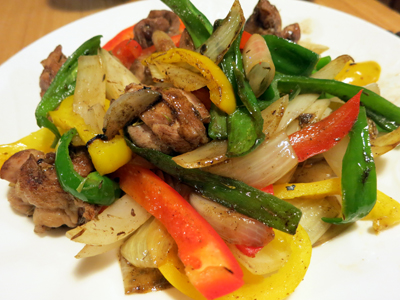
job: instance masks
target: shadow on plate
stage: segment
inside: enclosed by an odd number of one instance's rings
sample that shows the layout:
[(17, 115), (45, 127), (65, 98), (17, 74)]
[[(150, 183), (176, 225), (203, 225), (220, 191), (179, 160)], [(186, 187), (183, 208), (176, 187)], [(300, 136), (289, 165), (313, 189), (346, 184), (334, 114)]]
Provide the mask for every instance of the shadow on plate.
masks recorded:
[(74, 274), (78, 279), (86, 277), (99, 272), (107, 268), (111, 265), (118, 261), (118, 255), (116, 250), (112, 250), (107, 252), (93, 257), (89, 257), (80, 259), (75, 269)]

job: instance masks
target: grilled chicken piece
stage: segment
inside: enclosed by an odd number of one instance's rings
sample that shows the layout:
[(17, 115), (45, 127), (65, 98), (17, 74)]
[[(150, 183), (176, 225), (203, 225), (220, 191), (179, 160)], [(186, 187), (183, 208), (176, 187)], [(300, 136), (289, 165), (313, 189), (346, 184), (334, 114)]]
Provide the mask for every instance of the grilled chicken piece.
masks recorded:
[(43, 97), (44, 93), (46, 92), (58, 71), (62, 65), (63, 65), (67, 58), (66, 57), (62, 52), (62, 48), (61, 45), (58, 45), (53, 52), (51, 52), (47, 58), (41, 62), (41, 63), (44, 68), (44, 69), (40, 76), (40, 82), (39, 82), (41, 90), (40, 96)]
[(288, 39), (296, 43), (300, 40), (300, 28), (297, 23), (289, 25), (282, 30), (282, 22), (280, 14), (276, 7), (267, 0), (260, 0), (255, 7), (252, 14), (245, 24), (244, 30), (252, 34), (257, 33), (261, 35), (274, 35)]
[[(208, 139), (204, 123), (208, 123), (210, 119), (209, 113), (201, 101), (191, 93), (174, 88), (168, 88), (148, 87), (156, 90), (162, 94), (162, 100), (143, 112), (139, 117), (144, 123), (154, 134), (158, 139), (155, 145), (154, 135), (144, 134), (143, 128), (134, 129), (128, 129), (132, 139), (138, 146), (145, 145), (149, 148), (156, 149), (166, 153), (173, 151), (178, 153), (182, 153), (190, 151), (208, 142)], [(126, 92), (132, 92), (143, 88), (142, 85), (131, 84), (127, 87)]]
[[(63, 190), (59, 184), (54, 164), (55, 154), (51, 153), (45, 154), (36, 150), (24, 150), (13, 155), (6, 161), (1, 169), (0, 174), (1, 178), (9, 181), (11, 186), (8, 196), (8, 199), (12, 207), (17, 211), (28, 216), (33, 216), (33, 221), (35, 225), (35, 232), (41, 233), (50, 228), (55, 228), (65, 225), (69, 227), (74, 227), (94, 218), (100, 208), (98, 206), (82, 202)], [(72, 155), (72, 160), (76, 171), (82, 176), (86, 176), (94, 169), (86, 152), (79, 151)]]
[(138, 22), (134, 28), (134, 38), (143, 48), (147, 48), (153, 45), (152, 36), (155, 31), (158, 30), (166, 32), (169, 36), (173, 36), (179, 33), (180, 22), (179, 18), (176, 14), (171, 11), (165, 10), (154, 10), (149, 13), (148, 17)]

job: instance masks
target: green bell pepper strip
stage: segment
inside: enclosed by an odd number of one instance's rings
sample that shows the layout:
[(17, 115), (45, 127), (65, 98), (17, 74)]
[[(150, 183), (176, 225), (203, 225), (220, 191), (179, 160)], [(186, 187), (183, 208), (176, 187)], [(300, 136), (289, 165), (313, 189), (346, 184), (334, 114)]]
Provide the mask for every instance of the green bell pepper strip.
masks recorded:
[(257, 139), (257, 134), (254, 121), (245, 106), (241, 106), (236, 108), (235, 112), (228, 116), (227, 121), (228, 140), (227, 157), (234, 157), (244, 155), (250, 152)]
[(320, 58), (318, 54), (297, 44), (287, 40), (283, 38), (278, 37), (274, 35), (266, 35), (263, 36), (270, 51), (273, 62), (275, 66), (277, 72), (289, 75), (296, 75), (307, 76), (311, 75), (314, 69)]
[(181, 19), (189, 33), (193, 41), (195, 47), (197, 48), (203, 44), (211, 35), (213, 31), (213, 27), (209, 20), (188, 0), (160, 0), (165, 4)]
[(323, 221), (334, 224), (344, 224), (354, 222), (366, 216), (371, 211), (375, 204), (377, 197), (377, 178), (375, 165), (370, 145), (368, 125), (365, 107), (360, 107), (360, 111), (357, 120), (349, 134), (350, 138), (349, 144), (343, 159), (342, 166), (342, 176), (341, 180), (342, 190), (342, 218), (322, 218)]
[(375, 122), (380, 132), (390, 132), (396, 130), (399, 125), (395, 124), (397, 123), (389, 120), (385, 117), (371, 110), (367, 110), (367, 116)]
[(258, 101), (249, 83), (246, 79), (244, 73), (240, 69), (236, 67), (234, 71), (238, 88), (238, 94), (240, 99), (247, 109), (254, 120), (256, 132), (259, 139), (264, 139), (265, 135), (263, 133), (263, 125), (264, 121), (262, 116), (261, 111), (258, 105)]
[(100, 40), (102, 36), (95, 36), (82, 44), (65, 62), (60, 68), (50, 86), (43, 96), (36, 109), (35, 116), (39, 127), (45, 127), (51, 130), (55, 135), (55, 140), (53, 144), (53, 149), (60, 136), (61, 136), (57, 128), (48, 118), (48, 113), (56, 109), (63, 100), (74, 93), (75, 89), (77, 71), (78, 67), (78, 58), (82, 55), (92, 55), (96, 54), (98, 49), (100, 46)]
[(120, 197), (121, 191), (117, 183), (105, 176), (101, 176), (97, 171), (91, 173), (85, 178), (79, 175), (74, 169), (72, 161), (69, 155), (69, 145), (72, 139), (77, 133), (76, 129), (72, 128), (61, 137), (58, 144), (56, 152), (55, 165), (56, 171), (60, 184), (64, 191), (68, 192), (78, 199), (92, 204), (105, 205), (111, 205), (114, 201)]
[(243, 65), (242, 56), (240, 49), (240, 43), (243, 32), (243, 30), (241, 30), (240, 34), (231, 47), (232, 51), (228, 51), (229, 56), (226, 59), (223, 71), (227, 70), (229, 80), (232, 80), (232, 84), (235, 90), (236, 97), (238, 104), (236, 111), (227, 117), (228, 140), (227, 157), (235, 157), (245, 155), (253, 150), (264, 140), (265, 136), (262, 131), (263, 123), (260, 110), (257, 103), (258, 102), (245, 77)]
[(263, 223), (278, 230), (291, 234), (295, 234), (297, 228), (302, 214), (300, 210), (292, 205), (272, 195), (247, 185), (242, 182), (203, 171), (199, 169), (186, 169), (176, 164), (171, 157), (161, 152), (152, 149), (140, 148), (133, 144), (125, 132), (125, 139), (127, 144), (133, 152), (149, 161), (158, 168), (197, 190), (206, 197), (218, 203), (243, 214), (258, 220)]
[[(350, 99), (362, 89), (361, 101), (366, 108), (368, 116), (382, 127), (389, 131), (391, 131), (399, 126), (400, 122), (400, 108), (395, 105), (381, 96), (365, 88), (357, 86), (334, 80), (324, 79), (319, 79), (302, 76), (295, 76), (280, 74), (276, 74), (272, 84), (260, 98), (263, 100), (267, 101), (266, 104), (271, 103), (279, 98), (281, 94), (286, 94), (291, 93), (294, 89), (299, 88), (301, 89), (301, 93), (327, 93), (336, 96), (345, 102)], [(264, 105), (260, 105), (261, 109)]]
[(211, 105), (210, 112), (210, 122), (208, 126), (208, 134), (210, 138), (215, 139), (221, 139), (219, 140), (227, 139), (228, 135), (227, 130), (227, 114), (219, 109), (216, 105), (212, 103)]
[(320, 58), (317, 63), (315, 67), (315, 71), (319, 71), (321, 69), (329, 63), (330, 63), (332, 59), (331, 58), (330, 56), (327, 56)]

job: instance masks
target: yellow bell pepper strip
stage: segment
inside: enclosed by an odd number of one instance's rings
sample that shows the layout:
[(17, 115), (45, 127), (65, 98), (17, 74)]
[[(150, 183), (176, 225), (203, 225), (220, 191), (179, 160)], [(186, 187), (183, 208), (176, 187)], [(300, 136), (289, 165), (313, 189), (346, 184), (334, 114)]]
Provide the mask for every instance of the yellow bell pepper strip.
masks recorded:
[(150, 170), (128, 164), (114, 172), (119, 181), (120, 187), (164, 225), (175, 241), (178, 247), (178, 255), (185, 266), (185, 271), (190, 281), (198, 291), (208, 299), (214, 299), (235, 291), (243, 285), (243, 274), (241, 268), (226, 244), (205, 219), (176, 191)]
[(207, 57), (192, 51), (180, 48), (174, 48), (166, 52), (156, 53), (144, 60), (144, 63), (148, 65), (155, 64), (170, 64), (187, 63), (195, 68), (206, 78), (208, 82), (207, 86), (210, 91), (210, 99), (218, 108), (227, 113), (230, 114), (234, 112), (236, 107), (236, 101), (233, 89), (225, 74), (223, 72), (214, 62)]
[[(117, 135), (111, 141), (105, 141), (98, 139), (93, 140), (88, 146), (88, 150), (95, 168), (101, 175), (112, 173), (120, 167), (129, 162), (132, 157), (132, 152), (126, 144), (122, 136)], [(97, 136), (97, 135), (90, 126), (85, 124), (83, 118), (73, 112), (73, 96), (70, 96), (63, 101), (57, 110), (49, 112), (49, 114), (54, 124), (59, 128), (61, 132), (65, 132), (72, 128), (76, 128), (81, 139), (86, 143), (87, 143)]]
[(368, 61), (357, 63), (349, 61), (341, 71), (336, 75), (335, 80), (341, 81), (350, 84), (360, 86), (365, 86), (368, 84), (377, 82), (379, 79), (381, 71), (381, 67), (377, 62), (373, 61)]
[(320, 199), (328, 196), (337, 195), (341, 195), (341, 182), (340, 178), (334, 178), (321, 181), (307, 183), (279, 184), (273, 186), (274, 195), (279, 198), (284, 200), (288, 200), (297, 198), (310, 199)]
[[(276, 232), (277, 237), (284, 239), (284, 242), (289, 243), (291, 251), (291, 255), (281, 269), (272, 275), (265, 278), (262, 276), (252, 274), (243, 268), (245, 284), (241, 288), (234, 292), (217, 299), (220, 300), (234, 300), (238, 299), (245, 300), (263, 299), (274, 300), (284, 299), (293, 292), (303, 279), (310, 263), (312, 250), (312, 246), (307, 234), (303, 228), (299, 226), (295, 235), (293, 236), (280, 232)], [(186, 276), (180, 271), (181, 267), (178, 260), (170, 253), (165, 264), (159, 266), (159, 269), (166, 279), (176, 288), (188, 296), (196, 300), (203, 300), (203, 298), (197, 294), (192, 292), (194, 288), (188, 281)]]
[(338, 143), (342, 138), (348, 134), (357, 119), (359, 112), (361, 91), (356, 94), (356, 95), (337, 110), (324, 119), (316, 123), (310, 125), (290, 135), (289, 138), (291, 144), (298, 158), (299, 162), (301, 162), (317, 154), (322, 153), (328, 150)]
[(376, 203), (374, 207), (369, 214), (361, 220), (369, 220), (373, 221), (373, 228), (377, 233), (389, 227), (400, 223), (400, 203), (383, 193), (378, 190), (377, 193), (377, 199)]
[(47, 153), (55, 150), (51, 147), (55, 136), (48, 128), (42, 128), (38, 130), (13, 143), (8, 144), (0, 145), (0, 169), (5, 161), (14, 154), (20, 151), (28, 149), (33, 149), (41, 151)]

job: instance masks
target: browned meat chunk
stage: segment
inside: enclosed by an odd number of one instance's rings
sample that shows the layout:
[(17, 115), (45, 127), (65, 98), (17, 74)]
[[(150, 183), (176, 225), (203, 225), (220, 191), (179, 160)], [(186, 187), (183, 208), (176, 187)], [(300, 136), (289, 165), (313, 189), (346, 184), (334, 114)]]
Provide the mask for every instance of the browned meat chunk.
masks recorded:
[(40, 96), (42, 97), (49, 87), (61, 66), (63, 65), (67, 58), (66, 57), (62, 52), (62, 48), (60, 45), (56, 47), (54, 51), (49, 54), (48, 58), (42, 61), (41, 63), (44, 68), (44, 69), (40, 77), (40, 85), (41, 91)]
[(288, 40), (292, 41), (296, 43), (300, 40), (301, 34), (301, 32), (300, 27), (298, 23), (294, 23), (294, 24), (289, 25), (284, 28), (282, 33), (282, 37)]
[(128, 127), (128, 133), (135, 144), (140, 147), (152, 149), (160, 151), (164, 153), (170, 154), (171, 150), (169, 146), (162, 142), (152, 130), (146, 125), (142, 124), (143, 125), (131, 126)]
[[(193, 150), (199, 146), (208, 142), (208, 139), (204, 123), (208, 123), (210, 119), (209, 113), (202, 102), (195, 96), (191, 93), (175, 88), (162, 88), (154, 87), (148, 87), (154, 89), (162, 94), (162, 100), (145, 111), (140, 115), (140, 119), (144, 122), (160, 141), (164, 150), (159, 150), (166, 153), (165, 144), (169, 150), (171, 149), (176, 152), (181, 153)], [(130, 132), (132, 140), (142, 144), (153, 145), (147, 148), (159, 149), (161, 145), (155, 146), (153, 137), (143, 132), (142, 129), (137, 129)], [(132, 92), (143, 88), (143, 85), (129, 84), (126, 89), (126, 92)]]
[(174, 13), (170, 11), (166, 10), (154, 10), (149, 13), (147, 18), (142, 20), (135, 25), (134, 30), (134, 38), (144, 49), (153, 45), (152, 38), (153, 32), (157, 30), (163, 31), (172, 36), (178, 34), (180, 25), (180, 21), (178, 16)]
[(161, 91), (164, 101), (175, 111), (176, 118), (180, 125), (179, 133), (185, 140), (191, 144), (192, 149), (196, 148), (200, 145), (204, 144), (208, 142), (206, 131), (200, 115), (198, 111), (192, 103), (188, 99), (184, 92), (182, 90), (170, 88), (165, 90)]
[(274, 35), (288, 39), (294, 42), (298, 42), (300, 38), (300, 28), (297, 23), (289, 25), (282, 30), (282, 23), (280, 14), (276, 7), (267, 0), (260, 0), (255, 7), (252, 14), (245, 24), (244, 30), (250, 33), (257, 33), (261, 35)]
[(260, 0), (255, 7), (252, 14), (245, 24), (244, 30), (250, 33), (258, 33), (262, 35), (266, 35), (268, 34), (273, 35), (280, 34), (282, 25), (280, 13), (275, 6), (271, 4), (268, 0)]
[[(54, 153), (45, 154), (35, 150), (25, 150), (11, 156), (4, 164), (0, 172), (1, 178), (11, 181), (11, 189), (8, 196), (8, 199), (12, 207), (19, 212), (29, 216), (33, 215), (33, 219), (35, 226), (35, 232), (43, 232), (49, 228), (59, 227), (65, 225), (69, 227), (74, 227), (82, 223), (95, 217), (99, 209), (97, 206), (85, 203), (75, 198), (70, 194), (64, 191), (59, 184), (54, 164), (55, 157)], [(83, 176), (91, 172), (93, 168), (86, 152), (78, 151), (72, 155), (75, 170)]]
[(185, 152), (190, 151), (191, 145), (179, 134), (180, 125), (176, 119), (174, 112), (171, 109), (164, 101), (161, 101), (148, 110), (141, 114), (141, 119), (154, 133), (163, 143), (169, 145), (174, 151), (182, 153)]
[(31, 155), (32, 155), (38, 160), (39, 158), (43, 158), (43, 153), (40, 151), (32, 149), (27, 149), (29, 150), (25, 150), (18, 152), (12, 156), (12, 159), (7, 159), (9, 160), (5, 161), (0, 171), (0, 177), (5, 180), (9, 181), (10, 183), (14, 184), (17, 182), (21, 167), (27, 161), (30, 156)]

